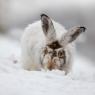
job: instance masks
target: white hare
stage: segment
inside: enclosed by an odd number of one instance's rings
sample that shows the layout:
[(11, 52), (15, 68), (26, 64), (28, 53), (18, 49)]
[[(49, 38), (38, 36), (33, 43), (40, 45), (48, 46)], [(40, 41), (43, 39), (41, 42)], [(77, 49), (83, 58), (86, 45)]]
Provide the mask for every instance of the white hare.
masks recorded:
[(81, 33), (85, 31), (86, 28), (84, 27), (75, 27), (69, 30), (70, 31), (65, 30), (65, 28), (51, 19), (51, 18), (44, 14), (42, 14), (41, 17), (41, 21), (38, 21), (32, 24), (31, 24), (26, 28), (21, 40), (22, 48), (22, 65), (24, 69), (29, 70), (37, 70), (46, 69), (51, 70), (53, 69), (64, 70), (66, 75), (69, 71), (70, 71), (72, 66), (73, 48), (72, 43)]

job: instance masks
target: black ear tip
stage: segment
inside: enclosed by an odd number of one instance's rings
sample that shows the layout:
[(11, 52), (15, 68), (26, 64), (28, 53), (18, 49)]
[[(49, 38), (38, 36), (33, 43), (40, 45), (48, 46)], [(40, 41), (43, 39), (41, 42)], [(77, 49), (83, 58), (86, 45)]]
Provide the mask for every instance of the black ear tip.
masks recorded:
[(42, 15), (40, 15), (42, 19), (43, 16), (48, 17), (46, 14), (41, 14)]
[(80, 26), (81, 31), (85, 32), (86, 28), (87, 27), (82, 26), (81, 28)]

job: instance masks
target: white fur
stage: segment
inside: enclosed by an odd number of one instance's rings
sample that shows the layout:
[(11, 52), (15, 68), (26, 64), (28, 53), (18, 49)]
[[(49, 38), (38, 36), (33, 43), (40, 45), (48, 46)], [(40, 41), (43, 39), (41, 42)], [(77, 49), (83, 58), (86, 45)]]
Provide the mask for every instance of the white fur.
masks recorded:
[[(41, 23), (41, 21), (38, 21), (34, 23), (29, 25), (25, 30), (21, 40), (22, 52), (22, 65), (24, 69), (31, 70), (40, 70), (42, 68), (41, 63), (41, 58), (40, 60), (41, 54), (41, 49), (45, 46), (46, 42), (46, 39), (44, 34), (42, 30)], [(69, 71), (70, 68), (72, 63), (71, 60), (72, 59), (71, 56), (72, 58), (73, 46), (70, 44), (65, 48), (66, 52), (67, 56), (66, 54), (67, 59), (65, 60), (67, 60), (66, 67), (64, 67), (65, 72), (66, 71)], [(55, 29), (57, 37), (57, 39), (60, 39), (63, 34), (67, 32), (67, 31), (63, 26), (58, 23), (57, 24), (54, 20), (53, 22)]]

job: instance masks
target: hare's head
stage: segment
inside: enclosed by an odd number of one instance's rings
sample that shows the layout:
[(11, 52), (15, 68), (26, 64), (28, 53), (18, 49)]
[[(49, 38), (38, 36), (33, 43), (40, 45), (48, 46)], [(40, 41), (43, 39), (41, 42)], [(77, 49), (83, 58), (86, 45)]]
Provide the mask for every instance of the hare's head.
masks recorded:
[(65, 63), (66, 65), (66, 52), (65, 50), (66, 46), (72, 42), (77, 39), (77, 38), (81, 33), (85, 31), (86, 28), (84, 27), (75, 27), (73, 28), (63, 35), (62, 36), (59, 41), (56, 36), (56, 32), (54, 31), (56, 31), (53, 25), (53, 22), (52, 21), (47, 15), (43, 14), (42, 13), (41, 18), (43, 32), (46, 38), (46, 45), (43, 50), (43, 57), (42, 64), (45, 64), (49, 70), (56, 69), (62, 70), (64, 66)]

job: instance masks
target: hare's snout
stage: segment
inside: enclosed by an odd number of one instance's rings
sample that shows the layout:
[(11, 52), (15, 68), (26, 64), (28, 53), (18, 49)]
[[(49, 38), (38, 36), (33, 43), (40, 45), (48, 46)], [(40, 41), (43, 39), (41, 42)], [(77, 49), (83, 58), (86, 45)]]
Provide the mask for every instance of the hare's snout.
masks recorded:
[(50, 59), (47, 64), (47, 69), (51, 70), (54, 69), (55, 69), (55, 65)]
[(55, 61), (55, 63), (53, 60), (49, 60), (47, 64), (47, 69), (51, 70), (56, 69), (60, 69), (62, 67), (59, 61)]
[(45, 57), (43, 64), (44, 64), (44, 68), (46, 68), (50, 70), (57, 69), (62, 70), (64, 65), (64, 59), (60, 59), (57, 57), (51, 58), (50, 56), (46, 56), (48, 57)]

